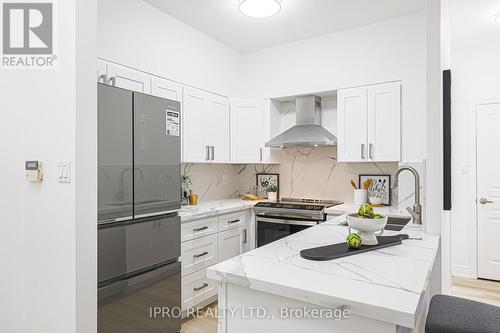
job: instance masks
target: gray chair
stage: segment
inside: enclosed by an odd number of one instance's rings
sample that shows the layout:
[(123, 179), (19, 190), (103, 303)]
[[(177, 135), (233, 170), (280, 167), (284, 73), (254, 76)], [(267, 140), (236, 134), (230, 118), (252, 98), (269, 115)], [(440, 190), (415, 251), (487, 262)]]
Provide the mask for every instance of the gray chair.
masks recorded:
[(450, 296), (440, 295), (436, 295), (431, 300), (425, 328), (425, 333), (500, 333), (500, 307), (478, 302)]

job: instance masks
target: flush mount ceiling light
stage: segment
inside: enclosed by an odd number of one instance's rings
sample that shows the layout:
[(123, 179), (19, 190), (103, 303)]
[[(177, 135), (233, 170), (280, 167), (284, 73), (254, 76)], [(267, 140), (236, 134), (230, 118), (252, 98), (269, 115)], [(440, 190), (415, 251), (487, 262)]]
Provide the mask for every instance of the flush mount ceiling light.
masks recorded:
[(270, 17), (276, 15), (281, 9), (281, 3), (277, 0), (243, 0), (240, 4), (239, 9), (241, 13), (247, 16), (257, 18), (261, 18)]
[(500, 24), (500, 12), (499, 12), (495, 14), (493, 18), (493, 19), (495, 23)]

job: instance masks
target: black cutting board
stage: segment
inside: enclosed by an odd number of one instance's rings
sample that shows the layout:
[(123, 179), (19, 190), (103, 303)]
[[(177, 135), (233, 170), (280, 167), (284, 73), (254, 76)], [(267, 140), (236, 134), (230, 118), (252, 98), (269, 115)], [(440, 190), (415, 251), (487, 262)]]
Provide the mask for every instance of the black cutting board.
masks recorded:
[(313, 248), (302, 250), (300, 253), (301, 257), (305, 259), (317, 261), (324, 261), (331, 260), (353, 255), (367, 252), (401, 244), (403, 240), (410, 238), (406, 233), (393, 236), (378, 236), (377, 238), (379, 243), (376, 245), (363, 245), (358, 249), (350, 248), (346, 242)]

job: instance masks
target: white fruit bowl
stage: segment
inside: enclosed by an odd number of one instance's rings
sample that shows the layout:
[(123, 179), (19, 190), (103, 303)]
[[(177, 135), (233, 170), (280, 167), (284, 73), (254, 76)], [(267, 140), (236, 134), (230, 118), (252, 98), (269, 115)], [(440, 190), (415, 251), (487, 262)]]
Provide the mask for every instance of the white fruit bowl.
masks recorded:
[[(357, 212), (355, 213), (351, 213), (347, 215), (347, 222), (350, 228), (358, 230), (358, 235), (363, 239), (363, 245), (377, 245), (378, 241), (376, 237), (382, 235), (385, 227), (387, 223), (387, 216), (382, 216), (381, 218), (375, 219), (365, 218), (359, 217)], [(381, 232), (377, 235), (375, 233), (379, 231)]]

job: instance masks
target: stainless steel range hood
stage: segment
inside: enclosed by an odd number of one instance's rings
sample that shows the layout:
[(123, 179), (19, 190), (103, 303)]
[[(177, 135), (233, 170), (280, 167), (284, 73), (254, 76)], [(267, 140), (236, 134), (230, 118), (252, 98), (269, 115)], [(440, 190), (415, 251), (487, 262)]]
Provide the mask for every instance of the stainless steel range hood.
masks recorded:
[(320, 146), (332, 146), (337, 144), (337, 138), (327, 130), (321, 126), (321, 99), (317, 96), (306, 96), (304, 97), (297, 97), (296, 102), (296, 125), (272, 139), (265, 144), (266, 147), (281, 148), (303, 147)]

